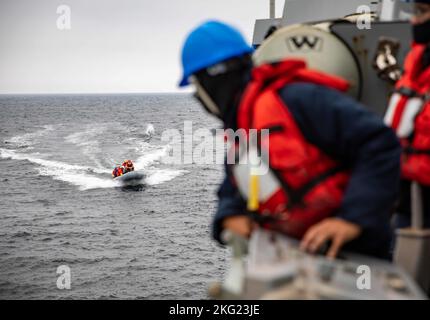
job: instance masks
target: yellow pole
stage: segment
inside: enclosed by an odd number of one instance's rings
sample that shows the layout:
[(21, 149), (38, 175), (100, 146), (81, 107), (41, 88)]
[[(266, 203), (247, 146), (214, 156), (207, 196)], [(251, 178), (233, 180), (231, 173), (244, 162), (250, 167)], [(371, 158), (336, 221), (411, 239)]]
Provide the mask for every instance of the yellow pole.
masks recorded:
[(252, 169), (251, 172), (249, 184), (249, 195), (247, 204), (247, 208), (249, 212), (254, 212), (258, 211), (259, 205), (259, 177), (256, 173), (252, 173)]

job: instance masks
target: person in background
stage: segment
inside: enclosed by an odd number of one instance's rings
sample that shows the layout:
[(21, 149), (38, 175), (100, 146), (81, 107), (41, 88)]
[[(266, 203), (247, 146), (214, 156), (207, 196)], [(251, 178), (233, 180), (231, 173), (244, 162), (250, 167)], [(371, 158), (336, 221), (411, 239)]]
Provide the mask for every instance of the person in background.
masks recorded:
[(401, 160), (401, 166), (402, 176), (400, 198), (395, 219), (395, 226), (400, 229), (411, 225), (411, 182), (415, 181), (421, 186), (424, 216), (424, 224), (425, 228), (430, 228), (430, 0), (415, 0), (413, 5), (414, 11), (411, 21), (413, 34), (413, 40), (412, 47), (404, 63), (404, 71), (401, 79), (397, 82), (384, 118), (385, 123), (394, 129), (401, 142), (403, 149)]
[[(196, 28), (188, 35), (182, 50), (183, 77), (180, 83), (181, 88), (192, 83), (196, 89), (196, 97), (204, 108), (223, 122), (226, 129), (270, 129), (269, 168), (277, 177), (281, 186), (274, 196), (264, 203), (260, 201), (258, 215), (271, 216), (276, 221), (271, 227), (301, 240), (301, 248), (313, 254), (329, 243), (327, 255), (334, 258), (342, 248), (388, 259), (391, 234), (389, 222), (397, 195), (400, 170), (400, 146), (395, 134), (376, 116), (341, 92), (347, 90), (348, 84), (345, 80), (307, 69), (302, 60), (290, 60), (254, 67), (251, 58), (252, 49), (237, 30), (226, 24), (216, 21), (207, 21)], [(250, 235), (255, 224), (247, 211), (246, 203), (238, 189), (238, 183), (245, 177), (235, 174), (226, 164), (226, 176), (218, 192), (219, 199), (218, 208), (213, 221), (213, 237), (222, 244), (221, 232), (226, 229), (245, 237)]]

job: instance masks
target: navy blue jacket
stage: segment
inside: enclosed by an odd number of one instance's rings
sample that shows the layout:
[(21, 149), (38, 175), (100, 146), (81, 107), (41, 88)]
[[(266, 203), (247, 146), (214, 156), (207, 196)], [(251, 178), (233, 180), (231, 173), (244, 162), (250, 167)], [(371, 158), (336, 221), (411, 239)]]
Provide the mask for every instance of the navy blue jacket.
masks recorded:
[[(381, 119), (351, 98), (335, 90), (317, 85), (305, 83), (288, 84), (278, 92), (281, 98), (292, 114), (304, 136), (308, 141), (321, 149), (328, 155), (350, 168), (352, 173), (341, 207), (337, 216), (361, 226), (363, 231), (360, 237), (346, 245), (345, 249), (366, 254), (387, 258), (391, 239), (390, 219), (399, 190), (400, 174), (400, 162), (401, 148), (393, 130), (384, 125)], [(219, 202), (218, 208), (213, 221), (213, 237), (221, 243), (220, 235), (222, 221), (225, 217), (245, 214), (247, 205), (227, 175), (218, 192)]]

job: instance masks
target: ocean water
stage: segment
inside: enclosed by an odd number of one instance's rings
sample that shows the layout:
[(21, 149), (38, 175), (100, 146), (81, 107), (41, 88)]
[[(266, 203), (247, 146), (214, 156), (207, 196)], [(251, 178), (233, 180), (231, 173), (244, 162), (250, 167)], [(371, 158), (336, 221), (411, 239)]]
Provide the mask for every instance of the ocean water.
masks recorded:
[[(204, 128), (211, 129), (218, 128), (220, 124), (206, 114), (188, 94), (143, 95), (98, 95), (0, 96), (0, 299), (207, 299), (207, 288), (210, 283), (223, 277), (229, 253), (216, 245), (210, 237), (210, 222), (216, 206), (216, 190), (222, 178), (222, 166), (215, 164), (166, 164), (163, 160), (174, 147), (160, 138), (165, 129), (183, 130), (185, 121), (192, 121), (194, 129)], [(127, 158), (134, 159), (136, 170), (143, 170), (147, 175), (145, 188), (139, 191), (123, 189), (113, 182), (110, 175), (114, 165)], [(71, 269), (71, 290), (57, 289), (57, 267), (65, 264)]]

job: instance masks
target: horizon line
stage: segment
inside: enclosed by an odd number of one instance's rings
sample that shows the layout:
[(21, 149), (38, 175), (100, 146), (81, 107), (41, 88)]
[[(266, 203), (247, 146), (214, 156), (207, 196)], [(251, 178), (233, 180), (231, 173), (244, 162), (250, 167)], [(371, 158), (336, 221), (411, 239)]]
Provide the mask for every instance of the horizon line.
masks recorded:
[(158, 92), (21, 92), (1, 93), (0, 91), (0, 96), (5, 96), (9, 95), (9, 96), (32, 95), (134, 95), (151, 95), (174, 94), (189, 94), (192, 92), (187, 90), (188, 91), (172, 91), (168, 92), (164, 91)]

